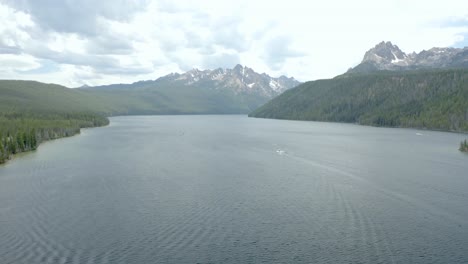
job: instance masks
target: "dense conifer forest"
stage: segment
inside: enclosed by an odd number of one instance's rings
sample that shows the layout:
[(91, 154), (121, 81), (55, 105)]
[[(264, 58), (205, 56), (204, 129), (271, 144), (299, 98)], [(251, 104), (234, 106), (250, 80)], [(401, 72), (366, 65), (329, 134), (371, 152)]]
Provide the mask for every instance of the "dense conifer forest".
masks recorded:
[(447, 131), (468, 132), (468, 70), (433, 70), (431, 71), (396, 72), (380, 72), (368, 74), (355, 74), (339, 76), (333, 79), (313, 81), (305, 83), (282, 94), (249, 115), (253, 117), (300, 120), (343, 122), (355, 123), (367, 125), (391, 127), (406, 127)]
[(74, 113), (52, 114), (43, 113), (37, 114), (21, 113), (0, 114), (0, 163), (4, 163), (7, 160), (14, 154), (36, 149), (40, 143), (44, 141), (58, 138), (71, 136), (80, 133), (80, 128), (100, 126), (108, 124), (108, 118), (91, 113)]
[(94, 106), (90, 105), (89, 97), (79, 92), (56, 85), (43, 84), (38, 82), (16, 81), (0, 81), (0, 163), (4, 163), (15, 154), (36, 149), (41, 142), (48, 140), (75, 135), (80, 132), (80, 128), (100, 126), (108, 124), (108, 120), (99, 108), (93, 109)]

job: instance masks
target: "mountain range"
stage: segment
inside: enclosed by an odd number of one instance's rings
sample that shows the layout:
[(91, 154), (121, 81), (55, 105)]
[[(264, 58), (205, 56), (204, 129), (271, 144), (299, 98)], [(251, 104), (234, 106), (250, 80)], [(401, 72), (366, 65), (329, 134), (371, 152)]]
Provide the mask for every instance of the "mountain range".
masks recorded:
[(281, 76), (278, 78), (271, 77), (265, 73), (259, 74), (252, 69), (238, 64), (232, 69), (219, 68), (214, 70), (200, 70), (196, 68), (184, 73), (172, 73), (154, 80), (146, 81), (141, 81), (130, 84), (116, 84), (90, 87), (88, 86), (81, 88), (97, 90), (106, 90), (149, 89), (156, 89), (160, 86), (189, 86), (212, 90), (229, 90), (238, 95), (243, 94), (247, 94), (264, 97), (270, 99), (278, 95), (286, 90), (296, 86), (300, 84), (300, 82), (291, 77)]
[(366, 52), (361, 63), (353, 68), (349, 69), (347, 73), (367, 73), (382, 70), (398, 71), (411, 70), (437, 69), (454, 68), (468, 68), (468, 47), (462, 48), (432, 48), (428, 50), (424, 50), (418, 53), (415, 52), (407, 54), (401, 50), (398, 46), (391, 43), (390, 41), (386, 42), (382, 41), (374, 47)]
[[(100, 97), (118, 101), (118, 108), (127, 110), (115, 114), (232, 114), (249, 113), (279, 94), (300, 84), (296, 79), (283, 76), (275, 78), (264, 73), (260, 74), (249, 68), (241, 65), (237, 65), (231, 69), (220, 68), (213, 70), (205, 70), (193, 69), (184, 73), (172, 73), (154, 80), (141, 81), (130, 84), (117, 84), (89, 87), (90, 86), (80, 87), (80, 90), (94, 93)], [(124, 98), (138, 103), (126, 103)]]

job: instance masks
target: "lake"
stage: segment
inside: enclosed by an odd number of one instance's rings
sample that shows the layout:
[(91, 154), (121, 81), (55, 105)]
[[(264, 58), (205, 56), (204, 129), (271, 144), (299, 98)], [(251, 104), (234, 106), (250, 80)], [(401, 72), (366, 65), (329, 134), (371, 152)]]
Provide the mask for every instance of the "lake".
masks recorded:
[(468, 263), (468, 156), (458, 151), (459, 144), (467, 135), (406, 129), (379, 128), (345, 124), (257, 119), (235, 116), (155, 116), (113, 117), (108, 127), (81, 130), (81, 135), (44, 143), (37, 151), (19, 156), (0, 167), (0, 263), (236, 263)]

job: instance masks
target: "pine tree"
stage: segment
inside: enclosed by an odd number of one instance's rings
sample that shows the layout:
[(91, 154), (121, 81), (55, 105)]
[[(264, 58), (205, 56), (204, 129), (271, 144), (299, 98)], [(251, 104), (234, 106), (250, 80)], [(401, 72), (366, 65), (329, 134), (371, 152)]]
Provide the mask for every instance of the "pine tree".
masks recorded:
[(36, 148), (37, 150), (37, 145), (36, 130), (34, 129), (32, 129), (30, 133), (30, 139), (31, 149), (35, 150)]
[(22, 133), (18, 133), (15, 135), (17, 150), (15, 151), (20, 152), (24, 149), (24, 147), (22, 137)]
[(8, 145), (8, 147), (9, 153), (14, 154), (18, 153), (17, 152), (17, 147), (14, 140), (12, 139), (14, 138), (9, 138)]
[(23, 145), (23, 151), (31, 149), (30, 148), (30, 141), (28, 136), (27, 135), (26, 131), (23, 131), (22, 136), (21, 134), (21, 138)]
[(0, 136), (0, 164), (5, 162), (6, 157), (4, 147), (3, 148), (3, 144), (2, 140), (3, 142), (1, 135)]

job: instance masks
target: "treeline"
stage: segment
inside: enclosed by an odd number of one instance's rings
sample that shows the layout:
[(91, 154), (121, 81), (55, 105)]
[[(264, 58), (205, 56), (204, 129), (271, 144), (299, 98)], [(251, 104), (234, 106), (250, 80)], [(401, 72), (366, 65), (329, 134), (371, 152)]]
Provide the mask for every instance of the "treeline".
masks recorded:
[(267, 118), (305, 120), (358, 123), (368, 125), (392, 127), (407, 127), (451, 131), (468, 131), (468, 70), (435, 70), (431, 71), (397, 72), (380, 72), (369, 74), (346, 75), (337, 77), (333, 79), (308, 82), (284, 93), (253, 112), (248, 116)]
[(463, 152), (468, 152), (468, 141), (466, 140), (465, 140), (460, 143), (460, 147), (459, 150)]
[(91, 113), (25, 113), (11, 112), (9, 113), (0, 113), (0, 163), (3, 163), (15, 154), (36, 149), (40, 143), (44, 141), (58, 138), (71, 136), (80, 133), (81, 128), (107, 125), (109, 121), (106, 117)]
[(80, 132), (80, 128), (106, 125), (109, 121), (105, 116), (112, 110), (95, 95), (57, 85), (41, 83), (32, 81), (0, 80), (0, 163), (4, 162), (15, 154), (36, 149), (41, 142), (53, 139), (75, 135)]

